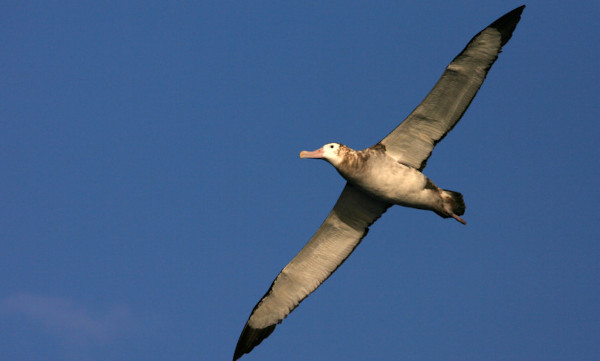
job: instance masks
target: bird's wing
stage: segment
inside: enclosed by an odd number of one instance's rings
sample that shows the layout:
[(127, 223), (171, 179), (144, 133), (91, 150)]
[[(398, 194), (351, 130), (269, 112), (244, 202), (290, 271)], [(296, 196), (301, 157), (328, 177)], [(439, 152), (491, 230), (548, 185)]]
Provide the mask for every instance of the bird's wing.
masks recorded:
[(251, 350), (272, 333), (276, 325), (282, 321), (295, 307), (329, 277), (347, 258), (368, 232), (368, 227), (373, 223), (386, 211), (390, 204), (375, 199), (350, 184), (346, 185), (333, 209), (315, 234), (304, 247), (283, 269), (276, 278), (265, 295), (254, 308), (242, 332), (237, 344), (233, 359), (234, 361)]
[(402, 163), (421, 170), (425, 167), (427, 160), (436, 144), (454, 127), (468, 107), (482, 84), (488, 72), (504, 45), (509, 41), (525, 6), (523, 5), (504, 15), (472, 38), (463, 51), (450, 63), (437, 83), (428, 95), (406, 119), (388, 135), (379, 142), (386, 147), (387, 154), (395, 158)]

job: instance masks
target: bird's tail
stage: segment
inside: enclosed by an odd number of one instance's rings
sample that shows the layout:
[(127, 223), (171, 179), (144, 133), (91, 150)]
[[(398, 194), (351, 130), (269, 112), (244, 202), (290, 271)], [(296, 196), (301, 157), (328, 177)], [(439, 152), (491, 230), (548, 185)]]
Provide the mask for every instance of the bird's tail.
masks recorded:
[(442, 217), (447, 218), (452, 217), (461, 223), (466, 225), (466, 223), (460, 216), (465, 213), (466, 207), (461, 193), (449, 190), (442, 190), (442, 197), (444, 201), (444, 209), (448, 214), (440, 214)]

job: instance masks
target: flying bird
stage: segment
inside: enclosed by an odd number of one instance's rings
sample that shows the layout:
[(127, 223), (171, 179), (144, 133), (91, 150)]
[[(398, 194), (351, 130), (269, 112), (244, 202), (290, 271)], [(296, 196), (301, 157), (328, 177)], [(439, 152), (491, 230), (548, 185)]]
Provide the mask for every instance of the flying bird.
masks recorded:
[(326, 160), (346, 179), (347, 183), (332, 210), (315, 234), (303, 248), (283, 269), (275, 279), (267, 292), (254, 308), (240, 336), (233, 357), (234, 361), (250, 351), (272, 333), (277, 325), (340, 266), (366, 235), (370, 226), (393, 204), (432, 211), (444, 218), (452, 218), (461, 223), (467, 224), (461, 217), (465, 211), (465, 205), (461, 193), (440, 188), (422, 173), (435, 145), (455, 126), (472, 101), (501, 50), (511, 37), (525, 6), (523, 5), (507, 13), (473, 37), (461, 53), (452, 60), (433, 89), (409, 116), (390, 133), (372, 147), (358, 151), (338, 143), (329, 143), (314, 151), (301, 151), (300, 157)]

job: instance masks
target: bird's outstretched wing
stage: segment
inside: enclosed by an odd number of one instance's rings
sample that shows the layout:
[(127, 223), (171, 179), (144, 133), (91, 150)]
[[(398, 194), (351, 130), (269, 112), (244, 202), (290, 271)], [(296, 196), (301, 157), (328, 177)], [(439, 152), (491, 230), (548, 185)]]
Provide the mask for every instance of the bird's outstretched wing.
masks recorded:
[(275, 327), (279, 323), (305, 298), (329, 277), (347, 258), (368, 232), (368, 227), (374, 222), (386, 211), (390, 204), (377, 200), (350, 184), (346, 185), (333, 209), (315, 234), (299, 253), (286, 265), (276, 278), (265, 295), (254, 308), (243, 330), (236, 347), (233, 359), (235, 361), (244, 354), (248, 353), (264, 339), (272, 333)]
[(425, 167), (427, 160), (436, 144), (454, 127), (468, 107), (482, 84), (490, 68), (497, 58), (502, 48), (510, 39), (525, 6), (523, 5), (504, 15), (472, 38), (463, 51), (450, 63), (437, 83), (428, 95), (406, 119), (388, 135), (379, 142), (386, 147), (387, 154), (395, 158), (402, 163), (421, 170)]

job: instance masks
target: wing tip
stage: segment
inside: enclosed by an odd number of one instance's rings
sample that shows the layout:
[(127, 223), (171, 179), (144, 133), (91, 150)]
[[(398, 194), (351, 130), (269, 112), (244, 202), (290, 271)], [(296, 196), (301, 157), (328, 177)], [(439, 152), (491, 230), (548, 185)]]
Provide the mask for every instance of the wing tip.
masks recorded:
[(258, 328), (253, 328), (247, 324), (246, 324), (241, 334), (235, 349), (233, 357), (233, 361), (235, 361), (244, 355), (252, 351), (253, 348), (257, 346), (275, 330), (276, 324), (271, 325), (264, 328), (256, 329)]
[(501, 46), (503, 46), (509, 41), (512, 36), (512, 34), (520, 20), (523, 11), (526, 5), (522, 5), (518, 7), (507, 13), (492, 23), (489, 27), (496, 29), (500, 32), (501, 36)]

